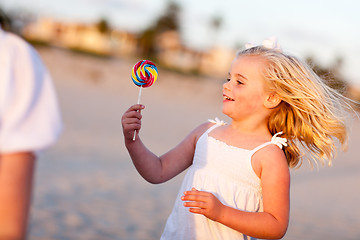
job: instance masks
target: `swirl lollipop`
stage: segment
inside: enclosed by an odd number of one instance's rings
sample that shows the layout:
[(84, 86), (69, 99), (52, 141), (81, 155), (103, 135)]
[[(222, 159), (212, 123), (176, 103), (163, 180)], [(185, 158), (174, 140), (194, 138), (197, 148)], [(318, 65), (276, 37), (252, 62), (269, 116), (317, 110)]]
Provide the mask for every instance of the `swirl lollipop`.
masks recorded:
[(132, 70), (132, 74), (131, 78), (135, 85), (146, 88), (151, 86), (156, 80), (157, 79), (158, 71), (156, 65), (152, 62), (148, 60), (141, 60), (134, 65)]
[[(133, 66), (131, 77), (132, 80), (136, 86), (140, 87), (137, 104), (139, 104), (141, 96), (142, 88), (146, 88), (151, 86), (155, 82), (157, 78), (158, 72), (156, 65), (152, 62), (148, 60), (142, 60), (138, 62)], [(136, 132), (135, 130), (133, 140), (135, 140)]]

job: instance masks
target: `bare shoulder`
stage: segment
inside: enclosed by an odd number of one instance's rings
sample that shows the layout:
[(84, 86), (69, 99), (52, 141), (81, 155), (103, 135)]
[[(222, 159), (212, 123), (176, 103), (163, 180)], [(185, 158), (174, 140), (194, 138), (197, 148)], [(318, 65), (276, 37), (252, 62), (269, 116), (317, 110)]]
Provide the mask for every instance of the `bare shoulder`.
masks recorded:
[(201, 124), (194, 129), (194, 131), (200, 133), (200, 135), (204, 133), (206, 130), (216, 124), (209, 122), (205, 122)]
[(277, 146), (273, 144), (271, 144), (261, 149), (255, 153), (253, 157), (254, 163), (258, 166), (258, 170), (257, 174), (261, 176), (265, 173), (270, 173), (270, 172), (279, 174), (280, 173), (284, 173), (286, 176), (289, 172), (289, 168), (288, 165), (284, 151)]
[(209, 122), (205, 122), (201, 124), (194, 129), (191, 134), (193, 134), (194, 137), (196, 141), (198, 140), (203, 133), (207, 131), (207, 129), (208, 129), (214, 125), (214, 123)]
[(261, 163), (263, 167), (276, 168), (282, 167), (288, 170), (288, 165), (284, 151), (277, 146), (273, 144), (271, 144), (265, 149), (267, 150), (259, 153), (262, 154), (262, 159)]

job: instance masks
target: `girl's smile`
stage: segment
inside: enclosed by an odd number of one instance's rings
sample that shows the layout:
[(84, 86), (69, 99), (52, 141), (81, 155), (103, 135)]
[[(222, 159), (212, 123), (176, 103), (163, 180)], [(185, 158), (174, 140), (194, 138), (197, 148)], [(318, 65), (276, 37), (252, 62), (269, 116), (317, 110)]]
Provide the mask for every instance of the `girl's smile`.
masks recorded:
[(263, 77), (258, 69), (262, 69), (264, 64), (263, 60), (253, 56), (243, 56), (234, 60), (231, 66), (228, 77), (227, 82), (223, 84), (223, 113), (235, 120), (242, 120), (252, 118), (259, 115), (263, 115), (267, 110), (264, 106), (264, 101), (267, 97)]
[(234, 99), (230, 98), (230, 97), (223, 93), (223, 99), (224, 103), (226, 101), (234, 101)]

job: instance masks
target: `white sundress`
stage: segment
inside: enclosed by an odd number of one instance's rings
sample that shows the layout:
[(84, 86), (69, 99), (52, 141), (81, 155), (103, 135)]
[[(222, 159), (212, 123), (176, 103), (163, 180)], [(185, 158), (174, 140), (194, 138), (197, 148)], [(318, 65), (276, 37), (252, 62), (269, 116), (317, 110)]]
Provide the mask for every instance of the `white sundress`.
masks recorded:
[(194, 186), (197, 190), (211, 192), (225, 205), (241, 210), (249, 212), (259, 212), (263, 211), (262, 192), (260, 180), (253, 170), (251, 163), (251, 158), (254, 153), (260, 149), (270, 144), (275, 144), (281, 148), (286, 145), (286, 138), (276, 137), (279, 133), (273, 136), (272, 140), (263, 144), (252, 150), (248, 150), (235, 147), (209, 136), (209, 132), (215, 128), (225, 124), (221, 120), (220, 122), (217, 118), (215, 124), (211, 127), (198, 139), (192, 164), (188, 170), (185, 176), (174, 205), (174, 207), (167, 221), (161, 240), (191, 240), (195, 239), (199, 240), (218, 239), (254, 239), (217, 222), (211, 220), (202, 215), (190, 213), (183, 205), (183, 201), (180, 199), (184, 191), (191, 190)]

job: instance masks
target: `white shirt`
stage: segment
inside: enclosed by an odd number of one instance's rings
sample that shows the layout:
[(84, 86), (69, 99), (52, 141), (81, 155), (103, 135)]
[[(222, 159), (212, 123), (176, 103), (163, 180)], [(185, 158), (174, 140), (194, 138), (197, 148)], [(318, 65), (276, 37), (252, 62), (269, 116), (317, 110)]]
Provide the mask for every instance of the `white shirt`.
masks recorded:
[(56, 96), (51, 78), (35, 49), (19, 37), (13, 34), (4, 32), (0, 27), (0, 153), (7, 153), (23, 151), (39, 151), (49, 146), (55, 142), (61, 133), (62, 125), (59, 109)]

